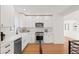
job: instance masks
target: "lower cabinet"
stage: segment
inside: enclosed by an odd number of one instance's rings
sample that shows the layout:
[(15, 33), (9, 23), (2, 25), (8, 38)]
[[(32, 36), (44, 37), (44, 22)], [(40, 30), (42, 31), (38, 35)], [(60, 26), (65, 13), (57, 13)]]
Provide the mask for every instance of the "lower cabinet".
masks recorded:
[(30, 33), (25, 33), (27, 34), (22, 34), (22, 52), (23, 50), (31, 40), (31, 38)]
[(14, 54), (14, 42), (7, 42), (9, 43), (1, 44), (1, 54)]
[(22, 50), (26, 47), (27, 43), (27, 37), (26, 36), (22, 36)]
[(14, 41), (9, 41), (11, 42), (1, 44), (1, 54), (20, 54), (22, 49), (22, 45), (21, 41), (22, 43), (21, 39), (22, 41), (21, 37), (19, 38)]

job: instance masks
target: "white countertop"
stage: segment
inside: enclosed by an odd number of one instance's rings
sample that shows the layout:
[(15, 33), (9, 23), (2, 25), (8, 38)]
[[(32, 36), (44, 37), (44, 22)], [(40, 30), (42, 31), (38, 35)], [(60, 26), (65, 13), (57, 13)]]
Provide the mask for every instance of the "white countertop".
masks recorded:
[(20, 34), (16, 34), (18, 35), (14, 35), (6, 37), (1, 43), (1, 44), (5, 44), (5, 43), (13, 41), (23, 36)]
[(13, 35), (9, 35), (6, 37), (5, 38), (2, 42), (1, 40), (1, 44), (3, 44), (16, 40), (21, 37), (26, 35), (27, 37), (28, 33), (21, 33), (19, 34), (15, 35), (17, 34)]

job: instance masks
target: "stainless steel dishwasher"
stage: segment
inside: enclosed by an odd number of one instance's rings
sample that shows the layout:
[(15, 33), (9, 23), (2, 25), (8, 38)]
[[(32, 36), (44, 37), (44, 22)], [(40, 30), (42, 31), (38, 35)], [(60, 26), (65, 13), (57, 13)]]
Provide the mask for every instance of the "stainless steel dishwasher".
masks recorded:
[(14, 41), (14, 54), (21, 54), (22, 42), (22, 38), (18, 38), (18, 39)]

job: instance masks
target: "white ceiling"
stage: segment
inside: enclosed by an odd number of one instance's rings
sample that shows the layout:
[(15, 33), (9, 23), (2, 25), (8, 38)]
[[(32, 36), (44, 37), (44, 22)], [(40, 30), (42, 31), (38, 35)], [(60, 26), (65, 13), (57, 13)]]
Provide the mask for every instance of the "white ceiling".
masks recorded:
[(67, 9), (63, 11), (61, 12), (63, 13), (59, 13), (64, 16), (76, 11), (79, 10), (79, 5), (73, 5)]
[[(53, 14), (54, 15), (54, 14), (61, 14), (62, 15), (68, 14), (71, 11), (75, 8), (76, 10), (79, 6), (77, 8), (71, 5), (16, 5), (14, 7), (17, 12), (21, 12), (26, 14)], [(26, 10), (24, 10), (25, 8)], [(74, 8), (73, 8), (74, 7)], [(71, 10), (72, 9), (72, 10)], [(70, 10), (70, 11), (69, 10)], [(69, 11), (69, 12), (68, 12)]]

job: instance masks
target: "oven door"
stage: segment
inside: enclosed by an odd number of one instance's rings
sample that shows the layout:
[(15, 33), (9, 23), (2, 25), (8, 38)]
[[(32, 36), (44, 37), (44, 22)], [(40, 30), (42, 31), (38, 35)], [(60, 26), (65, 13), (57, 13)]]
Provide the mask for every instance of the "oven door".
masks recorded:
[(39, 40), (43, 40), (43, 36), (36, 36), (36, 40), (38, 41)]

